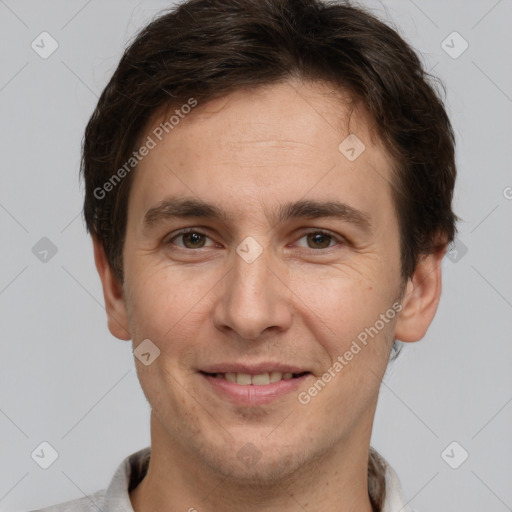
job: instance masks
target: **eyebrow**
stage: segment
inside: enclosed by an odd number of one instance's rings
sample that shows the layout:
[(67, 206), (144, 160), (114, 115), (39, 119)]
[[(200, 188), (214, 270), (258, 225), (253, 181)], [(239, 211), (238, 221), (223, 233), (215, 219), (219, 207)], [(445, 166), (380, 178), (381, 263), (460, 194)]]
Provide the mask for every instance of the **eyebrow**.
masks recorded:
[[(370, 233), (372, 226), (368, 214), (343, 202), (337, 201), (300, 200), (281, 205), (272, 212), (265, 212), (267, 218), (273, 226), (291, 219), (300, 218), (316, 219), (321, 218), (335, 218), (355, 225)], [(198, 218), (217, 220), (229, 222), (229, 214), (216, 205), (194, 198), (168, 198), (163, 200), (155, 206), (148, 209), (144, 216), (144, 227), (148, 229), (162, 222), (173, 219)]]

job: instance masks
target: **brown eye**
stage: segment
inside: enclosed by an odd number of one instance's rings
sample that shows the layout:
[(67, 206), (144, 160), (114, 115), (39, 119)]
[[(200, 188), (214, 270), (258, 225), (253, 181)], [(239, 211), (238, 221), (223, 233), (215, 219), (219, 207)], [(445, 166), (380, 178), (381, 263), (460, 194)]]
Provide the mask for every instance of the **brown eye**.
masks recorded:
[[(210, 238), (202, 232), (195, 230), (188, 230), (186, 231), (182, 231), (178, 233), (173, 237), (166, 242), (166, 245), (175, 245), (183, 249), (198, 249), (206, 247), (206, 241)], [(179, 240), (182, 243), (178, 243)]]
[(305, 233), (296, 243), (300, 247), (307, 250), (317, 251), (317, 252), (322, 250), (332, 248), (343, 245), (344, 239), (327, 232), (320, 230), (316, 230)]
[(332, 236), (321, 232), (313, 232), (306, 235), (309, 246), (314, 249), (323, 249), (329, 247), (332, 240)]
[(205, 236), (199, 233), (195, 232), (191, 232), (180, 235), (186, 247), (191, 249), (196, 248), (200, 248), (204, 246), (205, 240)]

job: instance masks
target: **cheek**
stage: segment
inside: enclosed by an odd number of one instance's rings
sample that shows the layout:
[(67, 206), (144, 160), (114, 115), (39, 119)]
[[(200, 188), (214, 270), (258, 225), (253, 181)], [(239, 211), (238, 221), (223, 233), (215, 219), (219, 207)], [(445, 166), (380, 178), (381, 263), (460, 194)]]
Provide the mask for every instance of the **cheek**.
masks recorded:
[[(330, 357), (332, 362), (351, 348), (353, 342), (359, 340), (361, 350), (356, 357), (361, 360), (375, 357), (382, 358), (387, 348), (387, 341), (392, 334), (395, 314), (392, 308), (394, 297), (389, 288), (384, 294), (380, 285), (375, 284), (359, 273), (351, 271), (338, 272), (332, 268), (321, 276), (309, 274), (305, 279), (306, 274), (296, 275), (291, 286), (295, 296), (299, 299), (294, 306), (299, 310), (302, 321), (306, 322), (308, 329)], [(388, 312), (384, 322), (379, 319)]]
[(204, 272), (198, 279), (198, 271), (175, 267), (171, 268), (165, 264), (153, 266), (145, 265), (146, 261), (141, 261), (139, 265), (130, 269), (132, 278), (127, 284), (127, 309), (134, 340), (136, 344), (146, 338), (151, 339), (162, 352), (171, 352), (175, 355), (189, 350), (197, 336), (197, 331), (201, 329), (212, 306), (211, 299), (212, 293), (219, 278), (215, 272)]
[[(302, 306), (300, 315), (307, 323), (307, 328), (312, 334), (316, 343), (321, 346), (325, 355), (323, 373), (301, 396), (302, 404), (310, 400), (305, 410), (312, 420), (321, 425), (327, 435), (343, 423), (349, 431), (366, 411), (371, 411), (378, 394), (382, 377), (387, 367), (397, 312), (393, 308), (393, 297), (391, 293), (386, 297), (376, 291), (374, 286), (364, 279), (335, 277), (331, 275), (327, 285), (319, 287), (309, 282), (301, 281), (298, 293), (307, 298)], [(380, 319), (382, 314), (386, 320)]]

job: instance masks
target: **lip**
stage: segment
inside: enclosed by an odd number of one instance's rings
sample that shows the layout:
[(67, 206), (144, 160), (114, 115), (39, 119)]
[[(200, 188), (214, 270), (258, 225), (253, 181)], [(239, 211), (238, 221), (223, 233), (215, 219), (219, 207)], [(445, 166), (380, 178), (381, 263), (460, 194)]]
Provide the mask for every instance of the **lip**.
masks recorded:
[[(214, 393), (224, 400), (228, 400), (235, 405), (250, 406), (256, 406), (265, 405), (284, 397), (297, 390), (312, 373), (308, 373), (288, 380), (283, 380), (265, 385), (243, 385), (230, 382), (221, 378), (201, 372), (199, 374)], [(259, 370), (252, 374), (264, 373), (266, 370)], [(240, 373), (253, 373), (248, 371), (243, 371)], [(213, 373), (226, 373), (224, 372), (210, 372)]]
[(201, 372), (213, 374), (218, 373), (243, 373), (253, 375), (265, 373), (270, 373), (273, 371), (278, 371), (284, 373), (290, 373), (297, 374), (306, 372), (311, 373), (308, 369), (302, 367), (284, 364), (277, 362), (267, 362), (269, 361), (255, 364), (233, 363), (222, 363), (209, 366), (200, 369)]

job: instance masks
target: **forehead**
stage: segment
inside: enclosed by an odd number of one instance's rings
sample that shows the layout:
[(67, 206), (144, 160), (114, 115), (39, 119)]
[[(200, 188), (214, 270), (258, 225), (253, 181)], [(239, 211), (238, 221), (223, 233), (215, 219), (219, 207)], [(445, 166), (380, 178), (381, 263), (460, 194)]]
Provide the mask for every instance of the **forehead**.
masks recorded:
[[(151, 137), (155, 143), (154, 147), (139, 164), (136, 170), (130, 198), (138, 209), (145, 210), (164, 198), (169, 192), (204, 198), (215, 196), (220, 204), (227, 206), (236, 203), (242, 215), (242, 207), (271, 202), (296, 200), (300, 196), (329, 193), (362, 196), (373, 191), (373, 196), (388, 190), (392, 174), (392, 162), (380, 141), (372, 131), (367, 114), (361, 109), (353, 108), (340, 92), (324, 84), (288, 82), (251, 90), (236, 91), (222, 98), (179, 111), (179, 106), (153, 115), (141, 140)], [(350, 143), (344, 142), (349, 134), (357, 139), (348, 139)], [(358, 153), (364, 149), (354, 160), (354, 150)]]

